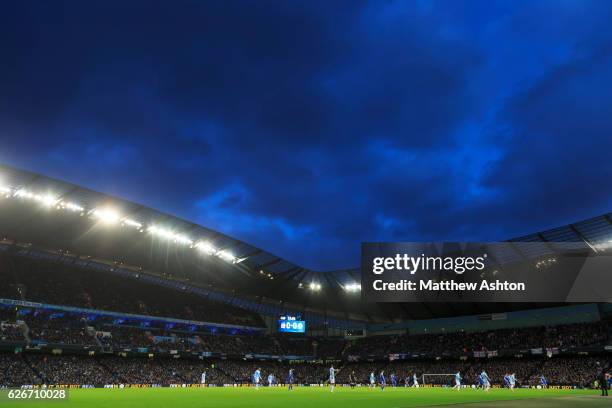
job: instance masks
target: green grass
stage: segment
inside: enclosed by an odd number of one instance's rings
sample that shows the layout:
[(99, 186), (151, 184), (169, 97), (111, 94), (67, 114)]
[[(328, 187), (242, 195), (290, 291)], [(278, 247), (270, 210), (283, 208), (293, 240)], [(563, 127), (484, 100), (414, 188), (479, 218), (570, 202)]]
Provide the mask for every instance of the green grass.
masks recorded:
[[(508, 401), (503, 406), (531, 407), (544, 406), (533, 402), (554, 401), (553, 406), (562, 406), (556, 402), (564, 400), (548, 400), (552, 398), (564, 397), (575, 401), (564, 406), (572, 407), (577, 406), (576, 400), (583, 402), (593, 401), (592, 407), (599, 406), (602, 401), (592, 396), (598, 395), (596, 391), (569, 390), (516, 390), (512, 392), (501, 389), (494, 389), (487, 393), (468, 389), (457, 392), (450, 389), (432, 388), (411, 389), (401, 388), (388, 388), (383, 392), (378, 389), (359, 388), (353, 390), (349, 388), (337, 387), (335, 392), (331, 393), (327, 387), (321, 388), (296, 387), (295, 391), (289, 392), (284, 388), (255, 388), (177, 388), (137, 389), (76, 389), (70, 390), (69, 400), (64, 402), (2, 402), (0, 408), (53, 406), (57, 407), (118, 408), (287, 408), (398, 408), (478, 402), (480, 407), (497, 406), (496, 401)], [(612, 407), (612, 400), (607, 401)]]

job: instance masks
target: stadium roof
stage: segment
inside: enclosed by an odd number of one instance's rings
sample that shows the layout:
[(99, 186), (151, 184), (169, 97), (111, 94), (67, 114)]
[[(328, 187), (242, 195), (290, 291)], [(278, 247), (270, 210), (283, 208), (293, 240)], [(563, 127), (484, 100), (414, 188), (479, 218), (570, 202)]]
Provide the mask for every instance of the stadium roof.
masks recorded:
[[(7, 242), (23, 246), (31, 244), (34, 248), (55, 251), (62, 254), (128, 266), (144, 271), (151, 271), (165, 278), (224, 291), (234, 295), (259, 299), (263, 303), (274, 303), (326, 315), (374, 322), (496, 312), (522, 309), (527, 305), (465, 304), (375, 304), (362, 302), (359, 294), (360, 272), (358, 268), (329, 271), (313, 271), (222, 233), (132, 202), (38, 174), (0, 165), (0, 232)], [(612, 212), (583, 221), (512, 239), (508, 242), (579, 242), (586, 250), (597, 251), (612, 244)], [(518, 247), (494, 255), (500, 263), (548, 255), (544, 253), (526, 253)]]

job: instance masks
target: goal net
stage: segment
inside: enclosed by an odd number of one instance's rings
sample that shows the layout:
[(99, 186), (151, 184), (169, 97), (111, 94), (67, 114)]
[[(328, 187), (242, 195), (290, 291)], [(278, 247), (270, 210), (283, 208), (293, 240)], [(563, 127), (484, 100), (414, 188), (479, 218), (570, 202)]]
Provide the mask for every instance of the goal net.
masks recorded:
[(455, 385), (454, 381), (455, 375), (454, 373), (450, 374), (444, 373), (424, 373), (422, 376), (422, 386), (427, 384), (432, 385), (449, 385), (453, 386)]

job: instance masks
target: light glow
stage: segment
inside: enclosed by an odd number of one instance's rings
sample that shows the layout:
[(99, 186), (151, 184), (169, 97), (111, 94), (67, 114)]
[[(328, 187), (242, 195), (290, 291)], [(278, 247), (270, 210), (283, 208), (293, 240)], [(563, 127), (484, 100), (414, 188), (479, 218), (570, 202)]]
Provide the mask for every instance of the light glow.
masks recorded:
[(114, 224), (119, 222), (120, 218), (119, 214), (116, 212), (112, 210), (108, 209), (97, 209), (92, 211), (92, 215), (104, 223), (109, 224)]
[(248, 257), (244, 257), (242, 258), (235, 258), (233, 261), (234, 264), (237, 264), (242, 262), (246, 260), (247, 258)]
[(152, 226), (147, 230), (152, 234), (171, 241), (182, 244), (192, 246), (194, 242), (190, 238), (185, 235), (179, 234), (165, 228)]
[(607, 240), (609, 241), (603, 241), (605, 242), (595, 245), (595, 247), (599, 250), (605, 250), (612, 249), (612, 240)]
[(48, 207), (51, 207), (55, 205), (58, 201), (58, 199), (52, 196), (48, 195), (39, 197), (36, 198), (44, 205)]
[(216, 253), (216, 249), (214, 247), (210, 242), (206, 241), (202, 242), (200, 242), (196, 243), (194, 247), (203, 252), (207, 254), (212, 255)]
[(26, 198), (30, 199), (34, 198), (34, 194), (24, 189), (20, 189), (16, 191), (15, 190), (14, 196), (22, 198)]
[[(148, 226), (131, 218), (125, 218), (115, 210), (110, 208), (87, 208), (77, 203), (60, 199), (58, 195), (50, 193), (40, 194), (21, 187), (12, 187), (8, 185), (0, 184), (0, 193), (7, 197), (11, 197), (34, 201), (46, 207), (78, 213), (82, 215), (88, 214), (92, 218), (109, 225), (118, 225), (131, 227), (141, 232), (146, 230), (152, 234), (173, 242), (188, 246), (208, 255), (212, 255), (231, 263), (236, 264), (244, 261), (249, 257), (238, 258), (230, 250), (220, 250), (211, 243), (207, 241), (197, 241), (193, 240), (188, 236), (172, 230), (152, 225)], [(266, 274), (269, 279), (275, 278), (270, 274)]]
[(321, 284), (315, 282), (311, 282), (309, 288), (313, 291), (320, 291), (321, 289)]
[(352, 283), (344, 286), (344, 290), (348, 292), (356, 292), (361, 291), (361, 285), (357, 283)]
[(36, 201), (42, 204), (47, 207), (51, 207), (55, 205), (59, 200), (51, 194), (41, 195), (31, 192), (25, 189), (20, 189), (15, 191), (13, 195), (20, 198), (25, 199)]
[(85, 209), (81, 206), (75, 203), (71, 202), (61, 202), (60, 205), (61, 208), (71, 211), (76, 212), (83, 212)]
[(222, 251), (217, 252), (217, 256), (220, 257), (220, 258), (230, 262), (235, 262), (236, 259), (234, 255), (229, 251), (225, 250), (220, 250)]
[(121, 221), (125, 225), (136, 228), (136, 229), (140, 229), (142, 228), (142, 224), (134, 220), (127, 218)]

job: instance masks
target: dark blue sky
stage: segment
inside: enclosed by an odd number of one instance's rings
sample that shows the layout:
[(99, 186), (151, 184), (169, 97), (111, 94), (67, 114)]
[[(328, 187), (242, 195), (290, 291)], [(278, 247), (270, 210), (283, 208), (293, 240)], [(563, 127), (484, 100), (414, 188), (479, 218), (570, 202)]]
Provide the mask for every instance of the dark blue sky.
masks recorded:
[(168, 1), (3, 2), (0, 17), (0, 161), (130, 199), (219, 230), (313, 269), (328, 269), (357, 266), (361, 240), (499, 240), (597, 215), (612, 209), (612, 2), (577, 0), (529, 1), (303, 1)]

